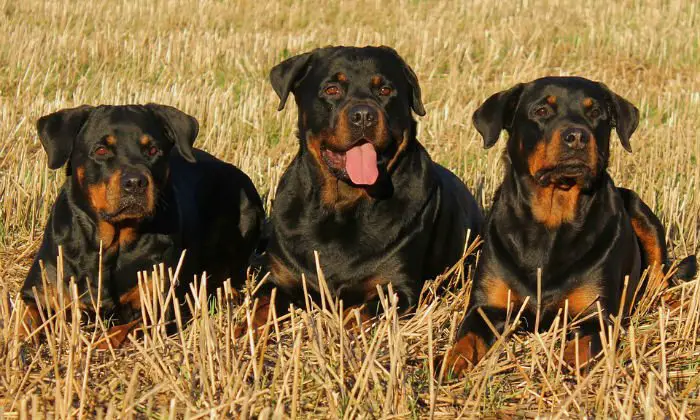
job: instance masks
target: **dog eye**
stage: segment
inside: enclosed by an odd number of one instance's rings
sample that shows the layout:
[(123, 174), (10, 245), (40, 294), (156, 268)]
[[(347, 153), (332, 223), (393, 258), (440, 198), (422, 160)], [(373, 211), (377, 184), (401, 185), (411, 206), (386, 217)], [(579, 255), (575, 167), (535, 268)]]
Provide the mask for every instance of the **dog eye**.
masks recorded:
[(550, 115), (550, 108), (546, 106), (540, 106), (533, 111), (534, 115), (541, 118), (546, 117)]
[(148, 156), (152, 157), (158, 154), (159, 153), (159, 149), (157, 147), (153, 146), (151, 146), (147, 151)]
[(332, 85), (330, 86), (329, 86), (324, 89), (324, 93), (329, 96), (336, 96), (340, 94), (340, 89), (338, 86)]
[(599, 118), (602, 114), (602, 111), (599, 109), (601, 108), (593, 108), (589, 113), (590, 118), (595, 119)]
[(392, 88), (388, 87), (389, 86), (385, 86), (381, 88), (380, 87), (379, 94), (382, 96), (386, 96), (390, 95), (393, 91)]
[(106, 156), (109, 152), (109, 150), (104, 146), (99, 146), (94, 150), (94, 154), (98, 156)]

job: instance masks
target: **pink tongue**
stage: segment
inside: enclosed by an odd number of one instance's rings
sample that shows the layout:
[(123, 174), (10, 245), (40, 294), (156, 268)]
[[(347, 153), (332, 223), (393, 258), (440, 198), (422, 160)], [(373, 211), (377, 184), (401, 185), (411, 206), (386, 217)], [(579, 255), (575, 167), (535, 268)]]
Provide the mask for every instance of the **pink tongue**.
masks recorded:
[(358, 185), (371, 185), (375, 183), (378, 177), (377, 158), (375, 148), (369, 143), (363, 143), (362, 145), (354, 147), (346, 152), (346, 170), (352, 182)]

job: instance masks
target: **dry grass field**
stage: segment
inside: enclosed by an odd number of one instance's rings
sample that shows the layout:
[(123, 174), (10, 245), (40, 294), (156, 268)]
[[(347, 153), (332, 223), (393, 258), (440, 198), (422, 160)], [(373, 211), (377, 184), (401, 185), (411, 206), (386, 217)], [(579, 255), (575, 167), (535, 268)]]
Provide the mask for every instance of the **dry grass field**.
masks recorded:
[[(481, 101), (497, 90), (544, 75), (579, 75), (602, 81), (640, 107), (641, 123), (631, 142), (635, 153), (627, 154), (615, 140), (609, 170), (618, 185), (636, 189), (668, 227), (667, 240), (678, 257), (696, 253), (700, 244), (700, 3), (688, 1), (551, 1), (355, 1), (154, 0), (148, 1), (0, 0), (0, 417), (159, 418), (239, 417), (374, 418), (536, 417), (700, 418), (700, 280), (684, 283), (672, 292), (681, 305), (670, 308), (654, 292), (645, 297), (630, 325), (610, 331), (622, 344), (606, 347), (604, 356), (586, 376), (573, 375), (561, 368), (562, 325), (555, 324), (547, 334), (519, 334), (498, 342), (493, 352), (461, 381), (438, 375), (431, 360), (447, 348), (466, 305), (472, 268), (457, 267), (436, 281), (454, 282), (453, 292), (435, 299), (430, 284), (415, 315), (398, 317), (393, 296), (385, 298), (386, 315), (360, 332), (340, 328), (339, 307), (328, 299), (321, 308), (306, 308), (272, 321), (262, 337), (232, 339), (232, 326), (249, 316), (252, 303), (213, 310), (198, 296), (192, 298), (196, 319), (177, 336), (167, 337), (157, 320), (142, 339), (110, 352), (94, 349), (103, 331), (79, 327), (59, 311), (45, 327), (47, 338), (41, 345), (24, 344), (16, 338), (18, 315), (10, 309), (39, 244), (50, 207), (64, 178), (63, 171), (50, 171), (33, 125), (38, 117), (61, 108), (81, 104), (165, 102), (198, 117), (202, 128), (196, 145), (240, 167), (251, 176), (269, 208), (281, 173), (296, 152), (294, 106), (276, 113), (277, 99), (266, 78), (270, 68), (285, 57), (319, 46), (383, 44), (395, 47), (418, 73), (428, 114), (419, 120), (419, 137), (434, 159), (453, 170), (473, 189), (482, 184), (479, 199), (487, 210), (502, 174), (501, 145), (485, 152), (471, 122), (471, 115)], [(164, 301), (156, 295), (143, 310), (146, 317)], [(163, 281), (168, 270), (158, 268), (147, 281)]]

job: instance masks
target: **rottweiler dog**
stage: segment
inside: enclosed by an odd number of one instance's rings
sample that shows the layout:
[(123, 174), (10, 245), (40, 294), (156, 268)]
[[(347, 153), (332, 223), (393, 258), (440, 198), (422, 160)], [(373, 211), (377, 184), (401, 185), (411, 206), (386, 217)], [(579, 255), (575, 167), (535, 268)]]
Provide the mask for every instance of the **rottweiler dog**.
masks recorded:
[[(473, 114), (473, 123), (483, 138), (485, 148), (493, 147), (504, 128), (508, 134), (505, 177), (497, 193), (485, 227), (483, 251), (476, 273), (467, 312), (458, 332), (456, 343), (446, 356), (447, 368), (459, 373), (478, 362), (494, 342), (495, 335), (479, 312), (483, 312), (497, 331), (503, 331), (509, 304), (516, 314), (527, 297), (529, 302), (524, 310), (525, 326), (532, 330), (536, 322), (536, 310), (539, 305), (542, 329), (548, 328), (559, 310), (568, 302), (568, 314), (583, 321), (578, 327), (579, 341), (571, 340), (565, 350), (565, 361), (575, 367), (576, 341), (581, 365), (602, 351), (599, 335), (600, 321), (598, 316), (584, 317), (597, 312), (597, 301), (602, 308), (603, 322), (607, 323), (622, 310), (628, 316), (633, 304), (641, 295), (640, 277), (645, 269), (668, 270), (669, 262), (662, 224), (652, 211), (633, 191), (616, 187), (606, 170), (608, 166), (611, 130), (615, 129), (623, 147), (631, 152), (630, 139), (638, 124), (639, 114), (635, 106), (600, 83), (577, 77), (547, 77), (518, 85), (488, 98)], [(677, 276), (687, 280), (695, 275), (696, 263), (694, 255), (681, 263)], [(541, 302), (538, 302), (538, 269), (540, 269)], [(628, 286), (624, 287), (625, 276), (629, 276)]]
[[(117, 344), (140, 317), (140, 298), (137, 272), (150, 271), (161, 262), (175, 270), (183, 250), (187, 250), (175, 291), (181, 302), (194, 276), (206, 271), (208, 293), (214, 292), (228, 277), (235, 284), (244, 282), (249, 258), (259, 237), (264, 214), (261, 200), (250, 178), (237, 168), (193, 147), (199, 128), (197, 120), (173, 107), (156, 104), (115, 106), (83, 106), (63, 110), (41, 117), (37, 124), (39, 137), (48, 157), (48, 166), (54, 170), (66, 165), (66, 179), (55, 202), (46, 227), (42, 243), (22, 289), (22, 297), (28, 307), (25, 328), (30, 330), (41, 322), (39, 308), (55, 307), (70, 301), (70, 290), (59, 290), (58, 284), (68, 285), (70, 277), (76, 280), (81, 310), (93, 311), (97, 297), (101, 295), (99, 311), (116, 322)], [(59, 246), (61, 250), (63, 282), (56, 278)], [(100, 251), (102, 288), (98, 291), (98, 272)]]
[(418, 80), (414, 72), (393, 49), (386, 47), (337, 47), (320, 48), (285, 60), (271, 70), (270, 81), (280, 100), (279, 110), (283, 109), (290, 93), (294, 94), (298, 109), (299, 151), (280, 180), (271, 213), (271, 231), (266, 254), (270, 276), (266, 287), (261, 287), (259, 306), (253, 321), (255, 326), (264, 323), (268, 311), (270, 287), (278, 287), (276, 304), (283, 311), (291, 303), (304, 304), (303, 274), (312, 300), (320, 298), (314, 251), (318, 251), (321, 265), (330, 293), (343, 300), (346, 308), (367, 304), (365, 316), (374, 315), (378, 306), (378, 288), (391, 284), (403, 310), (415, 304), (424, 281), (434, 278), (461, 258), (469, 230), (473, 239), (480, 232), (482, 217), (477, 203), (465, 186), (453, 173), (434, 162), (416, 137), (416, 123), (411, 112), (423, 116), (425, 112)]

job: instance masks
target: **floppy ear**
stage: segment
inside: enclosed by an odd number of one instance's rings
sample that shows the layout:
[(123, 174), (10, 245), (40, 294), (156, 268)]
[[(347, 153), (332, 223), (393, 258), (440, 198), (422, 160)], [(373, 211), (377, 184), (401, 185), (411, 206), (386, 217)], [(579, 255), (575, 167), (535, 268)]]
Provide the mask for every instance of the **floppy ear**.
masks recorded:
[(622, 146), (629, 152), (633, 152), (631, 146), (629, 139), (636, 129), (639, 122), (639, 111), (633, 104), (612, 91), (603, 83), (598, 84), (608, 93), (609, 108), (612, 114), (612, 126), (615, 127)]
[(280, 103), (278, 107), (278, 112), (284, 109), (288, 96), (305, 76), (308, 70), (308, 64), (315, 51), (305, 53), (291, 57), (278, 64), (271, 69), (269, 77), (273, 88), (280, 99)]
[(426, 113), (422, 100), (422, 96), (420, 87), (417, 76), (413, 70), (398, 53), (393, 48), (386, 46), (379, 47), (387, 50), (396, 56), (396, 58), (400, 60), (403, 66), (404, 74), (408, 83), (411, 88), (411, 107), (416, 114), (423, 117)]
[(408, 66), (404, 61), (404, 72), (407, 80), (412, 90), (412, 101), (411, 106), (415, 113), (420, 116), (424, 116), (426, 112), (423, 105), (421, 95), (421, 91), (417, 77), (415, 73), (410, 66)]
[(194, 163), (196, 160), (193, 154), (193, 144), (198, 135), (199, 127), (198, 121), (193, 117), (173, 107), (159, 104), (150, 103), (144, 106), (151, 110), (155, 116), (162, 124), (166, 135), (176, 146), (182, 157), (190, 163)]
[(503, 129), (509, 129), (513, 121), (514, 115), (524, 84), (520, 83), (507, 90), (497, 93), (491, 96), (483, 103), (479, 107), (473, 114), (472, 120), (475, 127), (482, 137), (484, 142), (484, 148), (488, 149), (496, 143)]
[(75, 139), (86, 121), (89, 115), (94, 108), (91, 106), (83, 105), (78, 107), (65, 109), (43, 116), (37, 121), (36, 126), (41, 143), (47, 154), (48, 158), (48, 165), (50, 169), (57, 169), (63, 166), (68, 160), (73, 150)]

